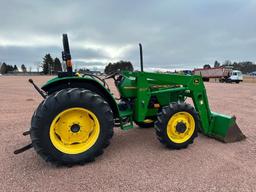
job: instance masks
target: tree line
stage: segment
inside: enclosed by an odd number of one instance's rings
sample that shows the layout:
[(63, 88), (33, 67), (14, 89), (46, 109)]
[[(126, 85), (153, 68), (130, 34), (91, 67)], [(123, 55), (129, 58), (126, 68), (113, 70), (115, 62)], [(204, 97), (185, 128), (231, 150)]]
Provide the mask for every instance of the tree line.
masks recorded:
[[(256, 63), (254, 63), (250, 61), (234, 62), (233, 62), (229, 60), (224, 61), (222, 64), (216, 60), (217, 61), (215, 61), (213, 66), (216, 67), (227, 67), (227, 66), (232, 68), (232, 69), (241, 71), (244, 74), (250, 73), (254, 71), (256, 71)], [(208, 64), (206, 64), (205, 63), (204, 68), (210, 68), (212, 67)]]
[[(57, 72), (62, 71), (62, 65), (60, 59), (56, 57), (56, 58), (53, 59), (51, 55), (48, 52), (43, 58), (43, 60), (39, 67), (43, 69), (42, 70), (41, 72), (44, 74), (57, 74)], [(20, 71), (17, 66), (18, 65), (12, 65), (8, 64), (5, 62), (3, 62), (0, 66), (0, 73), (2, 74), (6, 74), (12, 72), (20, 72)], [(27, 67), (26, 68), (25, 64), (23, 64), (20, 66), (21, 72), (28, 72)], [(31, 72), (32, 68), (33, 67), (29, 67), (30, 71), (29, 72)]]
[(129, 61), (121, 61), (123, 60), (119, 61), (115, 63), (111, 63), (111, 62), (106, 66), (104, 71), (106, 75), (107, 74), (111, 74), (116, 72), (125, 71), (133, 71), (134, 69), (132, 63)]
[[(40, 72), (46, 75), (48, 74), (53, 75), (51, 74), (56, 74), (61, 71), (63, 71), (64, 65), (62, 68), (62, 64), (59, 58), (54, 58), (48, 53), (43, 57), (42, 62), (39, 67), (43, 70)], [(133, 71), (134, 69), (132, 63), (129, 61), (121, 61), (123, 60), (113, 63), (108, 63), (103, 71), (107, 74), (109, 74), (122, 71)], [(11, 72), (19, 72), (18, 66), (14, 65), (15, 66), (9, 65), (4, 62), (1, 66), (0, 68), (0, 72), (1, 74), (5, 74)], [(20, 67), (21, 71), (23, 72), (27, 72), (27, 68), (23, 63)], [(82, 73), (85, 72), (85, 73), (89, 73), (91, 71), (88, 69), (79, 69), (78, 71)], [(30, 66), (30, 70), (31, 72), (31, 68)]]
[(49, 53), (45, 55), (43, 59), (42, 66), (41, 64), (43, 74), (58, 74), (56, 73), (62, 71), (62, 65), (60, 59), (56, 57), (54, 60), (51, 55)]
[[(42, 73), (46, 75), (47, 74), (57, 74), (57, 72), (63, 71), (64, 65), (62, 68), (62, 64), (59, 58), (53, 58), (48, 52), (43, 58), (43, 60), (41, 64), (40, 63), (40, 68), (42, 68)], [(226, 66), (230, 67), (235, 70), (239, 70), (243, 73), (245, 74), (250, 73), (254, 71), (256, 71), (256, 64), (250, 61), (234, 62), (232, 62), (229, 60), (224, 61), (222, 64), (218, 61), (217, 60), (213, 63), (213, 67), (219, 67), (223, 66), (226, 67)], [(134, 69), (132, 63), (129, 61), (121, 61), (123, 60), (113, 63), (108, 63), (105, 68), (104, 71), (105, 74), (109, 74), (114, 73), (120, 71), (133, 71)], [(12, 66), (4, 62), (3, 62), (0, 68), (0, 72), (1, 74), (5, 74), (11, 72), (17, 72), (19, 71), (17, 65)], [(20, 67), (20, 68), (22, 72), (27, 72), (27, 67), (23, 63)], [(206, 64), (205, 63), (204, 68), (211, 68), (211, 64)], [(81, 72), (85, 71), (86, 72), (90, 71), (89, 69), (85, 69), (83, 70), (77, 70)], [(30, 70), (31, 72), (31, 68), (30, 66)]]
[[(17, 72), (19, 71), (17, 65), (10, 65), (4, 62), (3, 62), (0, 67), (0, 73), (2, 74), (6, 74), (10, 72)], [(27, 72), (27, 70), (24, 64), (22, 64), (21, 67), (22, 72)]]

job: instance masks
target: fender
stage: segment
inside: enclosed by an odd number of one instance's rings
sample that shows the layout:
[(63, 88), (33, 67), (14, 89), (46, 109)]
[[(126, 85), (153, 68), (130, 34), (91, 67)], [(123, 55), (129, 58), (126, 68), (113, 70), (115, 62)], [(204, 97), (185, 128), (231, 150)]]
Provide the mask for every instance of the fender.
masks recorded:
[(106, 101), (110, 106), (113, 112), (115, 118), (119, 117), (119, 110), (116, 102), (114, 98), (112, 93), (97, 80), (89, 76), (82, 77), (74, 76), (70, 76), (68, 77), (64, 77), (60, 78), (58, 77), (51, 79), (45, 84), (40, 88), (45, 91), (48, 95), (65, 88), (84, 88), (96, 93), (106, 100)]

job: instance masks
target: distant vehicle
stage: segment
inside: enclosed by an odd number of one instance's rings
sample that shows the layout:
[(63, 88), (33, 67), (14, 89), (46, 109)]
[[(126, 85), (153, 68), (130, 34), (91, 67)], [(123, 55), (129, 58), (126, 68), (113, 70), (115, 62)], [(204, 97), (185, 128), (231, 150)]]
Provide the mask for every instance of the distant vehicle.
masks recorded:
[(249, 73), (250, 76), (256, 76), (256, 71)]
[(182, 70), (182, 72), (186, 75), (193, 75), (193, 71), (191, 70)]
[(212, 78), (217, 79), (221, 82), (233, 83), (232, 82), (238, 83), (243, 81), (243, 76), (241, 72), (242, 71), (237, 70), (233, 70), (229, 68), (221, 67), (215, 67), (213, 68), (206, 68), (194, 69), (194, 74), (197, 75), (201, 75), (204, 81), (208, 81)]
[(230, 77), (227, 78), (227, 81), (230, 82), (234, 82), (238, 83), (243, 81), (243, 76), (241, 71), (237, 70), (232, 70), (231, 73)]

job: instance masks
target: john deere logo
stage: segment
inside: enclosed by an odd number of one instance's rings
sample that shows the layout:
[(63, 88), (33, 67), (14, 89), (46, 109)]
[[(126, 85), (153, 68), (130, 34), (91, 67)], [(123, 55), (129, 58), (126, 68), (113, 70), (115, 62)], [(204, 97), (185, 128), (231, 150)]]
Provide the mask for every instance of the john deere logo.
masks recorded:
[(195, 79), (194, 82), (194, 84), (197, 84), (195, 85), (199, 84), (199, 80), (197, 79)]

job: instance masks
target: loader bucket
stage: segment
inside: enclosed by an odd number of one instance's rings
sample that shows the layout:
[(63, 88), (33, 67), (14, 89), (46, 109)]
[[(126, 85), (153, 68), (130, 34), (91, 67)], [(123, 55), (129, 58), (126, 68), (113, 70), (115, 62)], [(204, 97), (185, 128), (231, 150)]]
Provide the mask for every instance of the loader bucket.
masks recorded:
[(212, 112), (212, 116), (213, 118), (211, 124), (211, 132), (210, 136), (211, 136), (225, 143), (228, 143), (240, 141), (245, 139), (246, 137), (242, 132), (238, 126), (236, 122), (236, 118), (234, 116), (232, 117), (216, 113)]

